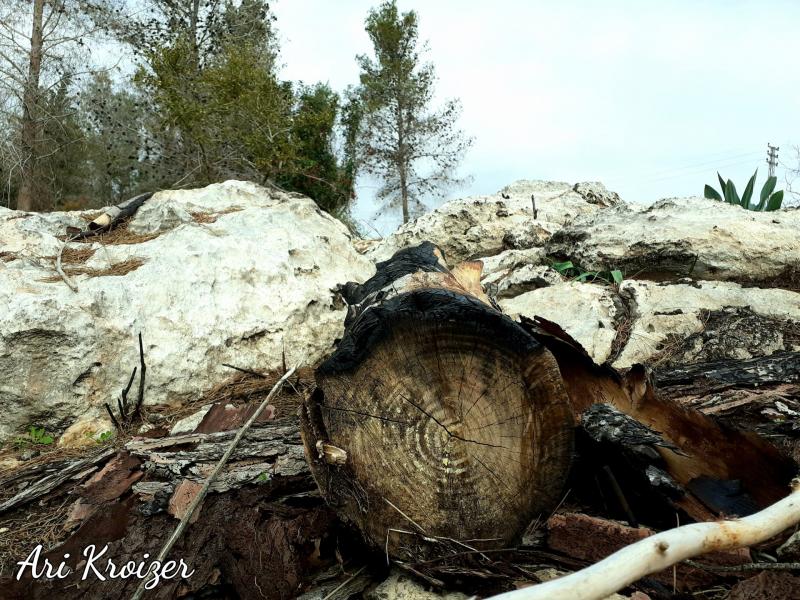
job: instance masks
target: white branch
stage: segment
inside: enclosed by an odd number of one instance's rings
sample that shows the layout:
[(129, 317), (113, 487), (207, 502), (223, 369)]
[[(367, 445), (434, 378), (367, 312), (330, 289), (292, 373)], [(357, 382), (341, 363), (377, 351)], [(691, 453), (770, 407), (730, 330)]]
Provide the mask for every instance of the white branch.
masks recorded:
[(603, 560), (578, 572), (544, 583), (494, 596), (491, 600), (601, 600), (649, 574), (661, 571), (684, 560), (710, 552), (750, 546), (762, 542), (795, 525), (800, 523), (800, 479), (793, 482), (792, 492), (784, 499), (755, 514), (740, 519), (690, 524), (656, 534), (622, 549)]

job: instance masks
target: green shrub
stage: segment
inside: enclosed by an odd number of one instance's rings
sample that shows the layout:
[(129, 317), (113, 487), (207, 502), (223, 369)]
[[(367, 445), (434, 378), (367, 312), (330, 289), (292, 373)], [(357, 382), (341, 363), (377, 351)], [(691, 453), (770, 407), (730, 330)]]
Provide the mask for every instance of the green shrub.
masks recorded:
[(54, 443), (54, 438), (46, 432), (44, 428), (40, 428), (35, 426), (29, 426), (28, 436), (19, 436), (14, 441), (16, 446), (21, 449), (33, 445), (50, 445)]
[(624, 279), (624, 275), (622, 271), (618, 269), (607, 271), (588, 271), (576, 266), (572, 261), (567, 260), (562, 262), (551, 262), (550, 266), (561, 275), (583, 283), (602, 283), (610, 285), (620, 285)]
[(781, 206), (784, 194), (783, 190), (774, 191), (778, 178), (774, 176), (769, 177), (762, 188), (760, 194), (760, 200), (758, 204), (751, 203), (757, 173), (757, 169), (748, 182), (743, 194), (740, 198), (733, 181), (729, 179), (725, 181), (718, 173), (718, 177), (722, 191), (722, 195), (709, 185), (705, 185), (704, 192), (705, 198), (721, 201), (740, 206), (749, 210), (758, 211), (777, 211)]

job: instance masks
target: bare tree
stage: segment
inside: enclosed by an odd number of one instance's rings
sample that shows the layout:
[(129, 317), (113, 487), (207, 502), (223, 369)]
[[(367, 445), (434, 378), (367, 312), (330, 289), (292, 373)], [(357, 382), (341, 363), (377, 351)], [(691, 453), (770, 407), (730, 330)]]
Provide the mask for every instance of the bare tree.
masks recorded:
[(0, 116), (8, 126), (8, 137), (0, 147), (5, 188), (10, 192), (16, 181), (16, 205), (19, 210), (31, 210), (44, 208), (46, 203), (40, 183), (39, 171), (42, 161), (58, 150), (46, 134), (48, 124), (57, 124), (66, 115), (49, 113), (43, 101), (50, 91), (75, 80), (81, 73), (86, 72), (87, 54), (81, 52), (85, 47), (85, 39), (97, 30), (90, 15), (103, 7), (101, 3), (76, 0), (0, 0), (0, 101)]
[(800, 146), (793, 146), (793, 151), (792, 164), (781, 163), (785, 170), (784, 176), (786, 185), (785, 190), (791, 199), (790, 204), (794, 206), (800, 206), (800, 177)]

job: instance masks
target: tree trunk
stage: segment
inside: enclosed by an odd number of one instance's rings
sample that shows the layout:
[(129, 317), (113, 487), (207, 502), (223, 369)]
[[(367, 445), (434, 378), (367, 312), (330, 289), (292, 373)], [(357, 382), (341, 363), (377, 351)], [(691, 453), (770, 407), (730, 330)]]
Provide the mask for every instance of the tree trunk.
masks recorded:
[(33, 19), (29, 60), (29, 68), (23, 96), (23, 111), (21, 129), (22, 163), (21, 168), (21, 179), (17, 199), (17, 209), (25, 211), (33, 210), (36, 190), (35, 186), (37, 159), (37, 143), (39, 135), (38, 106), (39, 100), (39, 85), (42, 57), (42, 29), (44, 0), (34, 0), (33, 7)]
[(400, 165), (400, 177), (401, 197), (403, 221), (404, 224), (408, 222), (410, 217), (408, 202), (409, 198), (408, 193), (406, 171), (405, 165)]
[(530, 335), (492, 305), (479, 286), (481, 263), (464, 263), (449, 271), (438, 248), (429, 243), (398, 252), (391, 260), (379, 264), (376, 275), (363, 285), (345, 285), (344, 296), (350, 307), (345, 334), (335, 354), (317, 369), (317, 390), (306, 403), (301, 425), (309, 464), (323, 495), (340, 514), (355, 523), (372, 545), (401, 560), (414, 561), (439, 554), (460, 543), (483, 548), (503, 546), (516, 540), (533, 520), (559, 502), (571, 459), (574, 421), (565, 388), (552, 355)]
[(410, 219), (410, 215), (408, 203), (409, 199), (408, 189), (407, 174), (408, 166), (406, 156), (406, 145), (404, 132), (403, 113), (402, 105), (399, 101), (396, 116), (398, 136), (397, 149), (397, 166), (400, 185), (400, 189), (403, 223), (407, 223)]

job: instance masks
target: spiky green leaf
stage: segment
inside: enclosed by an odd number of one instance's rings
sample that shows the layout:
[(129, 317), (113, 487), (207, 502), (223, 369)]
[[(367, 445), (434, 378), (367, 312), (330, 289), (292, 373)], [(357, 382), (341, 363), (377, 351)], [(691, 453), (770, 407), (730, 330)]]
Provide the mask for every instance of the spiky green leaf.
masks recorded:
[(718, 171), (717, 175), (719, 183), (720, 183), (722, 193), (723, 193), (724, 196), (726, 186), (726, 182), (721, 176)]
[(729, 179), (726, 183), (725, 188), (725, 198), (728, 203), (737, 205), (741, 204), (735, 185), (732, 180)]
[(783, 198), (784, 193), (783, 189), (774, 193), (770, 196), (766, 206), (766, 211), (773, 211), (778, 210), (781, 206)]
[(612, 270), (611, 273), (613, 280), (617, 285), (621, 284), (624, 278), (622, 273), (621, 270)]
[(704, 196), (705, 198), (719, 201), (723, 201), (723, 199), (717, 191), (711, 186), (706, 184), (704, 190)]
[(767, 180), (762, 188), (760, 195), (760, 201), (757, 207), (757, 210), (761, 211), (765, 208), (767, 201), (774, 190), (776, 186), (777, 182), (777, 176), (770, 176)]
[(755, 182), (757, 175), (757, 168), (753, 176), (750, 178), (742, 195), (741, 204), (744, 208), (749, 209), (750, 207), (750, 202), (754, 189)]

